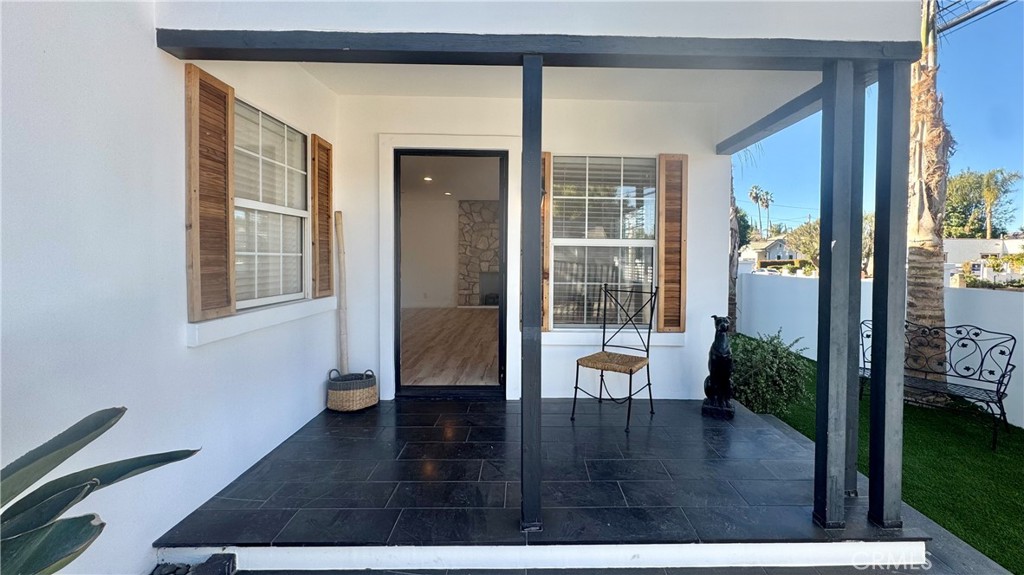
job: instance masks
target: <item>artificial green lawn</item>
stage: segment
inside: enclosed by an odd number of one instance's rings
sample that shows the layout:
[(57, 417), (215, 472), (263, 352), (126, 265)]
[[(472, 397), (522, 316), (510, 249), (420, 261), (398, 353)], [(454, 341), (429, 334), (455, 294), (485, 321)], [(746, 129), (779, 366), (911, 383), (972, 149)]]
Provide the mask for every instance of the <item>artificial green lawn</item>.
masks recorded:
[[(904, 415), (904, 450), (903, 497), (906, 502), (1012, 572), (1024, 574), (1024, 428), (1000, 429), (997, 452), (990, 449), (992, 417), (973, 408), (927, 408), (905, 404)], [(778, 417), (808, 437), (814, 439), (814, 412), (815, 380), (813, 361), (805, 386), (809, 394)], [(868, 434), (869, 394), (865, 393), (860, 408), (859, 469), (868, 475)]]

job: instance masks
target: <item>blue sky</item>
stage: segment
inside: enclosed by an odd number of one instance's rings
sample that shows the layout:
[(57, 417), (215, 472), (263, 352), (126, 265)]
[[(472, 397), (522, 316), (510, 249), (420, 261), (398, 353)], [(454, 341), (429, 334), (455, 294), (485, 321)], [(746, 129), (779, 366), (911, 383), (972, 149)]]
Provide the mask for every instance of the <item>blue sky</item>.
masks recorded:
[[(939, 88), (944, 100), (944, 113), (957, 144), (956, 152), (950, 161), (951, 175), (967, 167), (981, 171), (999, 167), (1024, 172), (1024, 2), (1012, 1), (1008, 6), (973, 21), (943, 36), (939, 48)], [(819, 215), (820, 161), (820, 114), (816, 114), (750, 148), (749, 153), (734, 155), (734, 184), (738, 205), (750, 215), (752, 224), (757, 225), (757, 208), (748, 200), (747, 191), (755, 184), (773, 193), (775, 200), (771, 210), (772, 222), (781, 222), (793, 227)], [(878, 90), (873, 85), (867, 92), (865, 175), (865, 211), (873, 211), (875, 128)], [(1014, 219), (1009, 228), (1016, 231), (1024, 222), (1024, 197), (1019, 183), (1013, 197)]]

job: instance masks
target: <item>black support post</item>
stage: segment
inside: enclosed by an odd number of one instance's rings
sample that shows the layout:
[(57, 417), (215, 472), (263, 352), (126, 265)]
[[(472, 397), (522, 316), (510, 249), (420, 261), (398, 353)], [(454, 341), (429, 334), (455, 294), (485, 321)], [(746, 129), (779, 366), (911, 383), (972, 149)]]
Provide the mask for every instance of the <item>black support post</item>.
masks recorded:
[(541, 149), (543, 61), (541, 55), (524, 55), (523, 60), (523, 95), (521, 207), (522, 220), (521, 247), (522, 381), (522, 427), (521, 527), (522, 531), (540, 531), (542, 527), (540, 494), (542, 473), (541, 448), (541, 378), (542, 274), (541, 220), (542, 184)]
[(851, 245), (850, 250), (849, 337), (849, 359), (847, 382), (846, 414), (847, 424), (846, 439), (845, 494), (849, 496), (857, 496), (860, 407), (859, 363), (860, 356), (861, 266), (863, 258), (863, 199), (864, 177), (865, 111), (866, 86), (863, 71), (857, 70), (853, 96), (853, 130), (851, 208), (849, 212)]
[(878, 70), (878, 120), (876, 174), (876, 214), (872, 326), (869, 479), (869, 520), (885, 528), (901, 527), (901, 499), (903, 428), (904, 325), (906, 310), (907, 206), (910, 110), (910, 62), (880, 62)]
[(817, 355), (816, 423), (813, 518), (818, 524), (827, 528), (845, 527), (844, 489), (845, 485), (847, 414), (847, 388), (850, 375), (850, 289), (853, 240), (851, 227), (854, 139), (854, 63), (849, 60), (827, 61), (823, 67), (822, 96), (821, 213)]

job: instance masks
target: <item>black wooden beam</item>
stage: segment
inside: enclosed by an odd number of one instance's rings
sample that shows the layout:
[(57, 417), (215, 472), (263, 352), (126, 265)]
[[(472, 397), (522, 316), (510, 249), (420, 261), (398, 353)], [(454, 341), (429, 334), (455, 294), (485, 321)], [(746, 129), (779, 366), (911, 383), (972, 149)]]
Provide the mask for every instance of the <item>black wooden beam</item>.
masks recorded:
[(901, 527), (901, 499), (903, 432), (904, 323), (906, 312), (907, 208), (910, 114), (910, 65), (906, 63), (881, 63), (878, 70), (878, 116), (875, 203), (876, 215), (872, 323), (869, 478), (869, 519), (875, 524), (888, 528)]
[(731, 155), (752, 145), (822, 110), (820, 83), (806, 91), (742, 130), (718, 143), (716, 147), (716, 153), (720, 155)]
[(522, 531), (540, 531), (542, 527), (540, 494), (542, 474), (541, 443), (541, 399), (542, 257), (541, 233), (542, 171), (541, 163), (542, 95), (543, 57), (536, 55), (522, 56), (523, 86), (521, 225), (521, 234), (522, 400), (521, 431), (522, 435), (521, 524)]
[(846, 407), (849, 364), (850, 297), (852, 232), (850, 222), (853, 171), (854, 113), (854, 63), (847, 59), (827, 63), (823, 70), (822, 94), (821, 195), (817, 359), (816, 422), (813, 517), (818, 524), (826, 528), (840, 528), (845, 525), (844, 488), (846, 437)]
[(848, 366), (846, 408), (846, 457), (844, 487), (846, 496), (857, 496), (860, 407), (859, 365), (860, 353), (861, 274), (863, 233), (863, 212), (866, 85), (863, 74), (856, 74), (853, 95), (853, 132), (851, 193), (849, 217), (850, 233), (849, 271), (850, 275), (849, 296)]
[(683, 38), (610, 36), (463, 34), (439, 33), (376, 33), (329, 31), (277, 31), (157, 29), (157, 46), (181, 59), (423, 64), (484, 65), (520, 66), (523, 53), (544, 55), (544, 66), (788, 70), (820, 70), (825, 60), (836, 58), (869, 61), (896, 59), (914, 62), (920, 56), (919, 42), (876, 42), (781, 39)]

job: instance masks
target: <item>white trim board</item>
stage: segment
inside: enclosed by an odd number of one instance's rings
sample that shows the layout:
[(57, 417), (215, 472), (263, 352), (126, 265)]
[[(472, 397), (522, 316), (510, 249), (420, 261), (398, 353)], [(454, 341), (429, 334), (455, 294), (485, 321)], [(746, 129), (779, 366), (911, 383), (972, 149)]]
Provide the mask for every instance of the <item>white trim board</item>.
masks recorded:
[(883, 565), (908, 567), (926, 564), (925, 541), (893, 541), (871, 542), (849, 541), (845, 542), (772, 543), (724, 543), (628, 545), (399, 546), (267, 547), (207, 547), (158, 549), (159, 562), (180, 563), (198, 563), (216, 553), (236, 554), (238, 568), (248, 570), (422, 569), (625, 568), (694, 567), (766, 567), (851, 566)]

